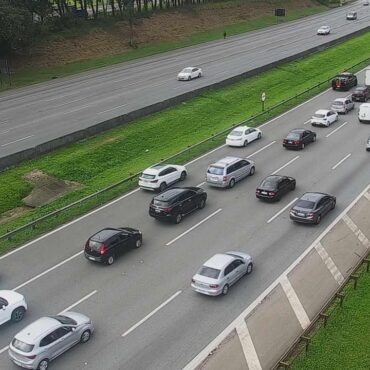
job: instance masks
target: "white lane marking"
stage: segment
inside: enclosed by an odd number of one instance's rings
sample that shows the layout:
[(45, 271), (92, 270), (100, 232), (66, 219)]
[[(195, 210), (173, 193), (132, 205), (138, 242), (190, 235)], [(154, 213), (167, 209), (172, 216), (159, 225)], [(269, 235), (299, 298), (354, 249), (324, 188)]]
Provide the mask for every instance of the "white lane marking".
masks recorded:
[(307, 121), (303, 123), (305, 125), (311, 122), (311, 119), (307, 120)]
[(196, 187), (200, 187), (206, 183), (204, 182), (199, 183), (201, 184), (196, 185)]
[(344, 280), (344, 278), (342, 274), (337, 267), (334, 262), (320, 242), (314, 247), (332, 275), (339, 285), (341, 285)]
[(265, 149), (269, 147), (275, 143), (276, 143), (276, 141), (272, 141), (272, 142), (266, 145), (255, 152), (251, 154), (246, 158), (250, 158), (255, 155), (259, 153)]
[(364, 195), (366, 199), (368, 199), (370, 202), (370, 194), (369, 193), (365, 193), (365, 195)]
[(209, 355), (214, 349), (220, 345), (222, 341), (226, 338), (235, 327), (235, 323), (239, 320), (247, 317), (265, 298), (279, 283), (281, 279), (293, 270), (311, 251), (324, 236), (330, 231), (333, 226), (339, 222), (342, 218), (353, 206), (370, 189), (370, 184), (343, 210), (341, 214), (336, 217), (332, 222), (302, 254), (278, 277), (270, 285), (234, 320), (192, 360), (182, 369), (185, 370), (193, 370), (199, 366)]
[(34, 281), (52, 271), (61, 266), (80, 255), (84, 252), (82, 251), (79, 252), (64, 260), (55, 265), (39, 274), (30, 279), (16, 287), (11, 290), (16, 291)]
[(9, 346), (7, 346), (3, 347), (0, 351), (0, 355), (1, 354), (9, 349)]
[(268, 223), (272, 222), (275, 218), (276, 218), (288, 208), (295, 202), (299, 199), (297, 197), (295, 198), (282, 209), (269, 219), (267, 222)]
[(62, 311), (57, 314), (60, 315), (72, 309), (78, 305), (92, 296), (97, 293), (97, 290), (95, 290), (93, 291), (82, 298), (68, 307), (66, 308)]
[(220, 208), (193, 226), (178, 236), (167, 243), (166, 242), (166, 246), (169, 246), (179, 239), (187, 234), (193, 230), (198, 227), (212, 217), (219, 213), (219, 212), (223, 210)]
[(344, 122), (344, 123), (335, 129), (325, 136), (326, 138), (329, 137), (343, 127), (348, 124), (348, 122)]
[(262, 370), (262, 368), (254, 345), (248, 328), (246, 323), (244, 319), (241, 319), (236, 325), (236, 329), (244, 354), (249, 370)]
[(309, 326), (310, 322), (310, 320), (305, 310), (296, 293), (287, 276), (285, 276), (282, 280), (281, 278), (280, 284), (284, 291), (293, 310), (303, 330), (304, 330)]
[(98, 114), (102, 114), (116, 109), (121, 108), (127, 105), (128, 104), (122, 104), (124, 105), (120, 105), (109, 109), (102, 111), (96, 113)]
[(173, 300), (180, 294), (182, 293), (182, 290), (179, 290), (168, 299), (160, 305), (150, 313), (137, 323), (121, 335), (123, 337), (127, 336), (129, 334), (138, 327), (146, 321), (161, 309)]
[(0, 147), (4, 147), (20, 141), (22, 141), (32, 137), (36, 135), (33, 134), (13, 141), (0, 145), (2, 146)]
[(370, 248), (370, 242), (368, 239), (353, 221), (347, 214), (345, 214), (342, 219), (347, 225), (355, 235), (358, 239), (366, 248)]
[(0, 132), (0, 134), (4, 134), (10, 132), (10, 130), (8, 130)]
[(224, 144), (220, 146), (200, 156), (186, 163), (186, 165), (192, 164), (193, 163), (207, 156), (224, 147), (228, 145)]
[(289, 165), (295, 161), (299, 158), (301, 157), (299, 155), (295, 157), (289, 161), (281, 167), (272, 173), (271, 175), (275, 175), (276, 174)]
[(350, 153), (347, 155), (335, 165), (332, 167), (332, 170), (334, 170), (341, 164), (351, 156), (351, 153)]

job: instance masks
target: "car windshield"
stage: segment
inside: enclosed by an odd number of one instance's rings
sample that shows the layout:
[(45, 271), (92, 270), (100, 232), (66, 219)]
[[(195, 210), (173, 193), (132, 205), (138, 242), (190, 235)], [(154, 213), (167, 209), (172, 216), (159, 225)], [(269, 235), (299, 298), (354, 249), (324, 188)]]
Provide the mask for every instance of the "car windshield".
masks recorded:
[(232, 136), (242, 136), (243, 132), (243, 131), (238, 130), (234, 130), (229, 134)]
[[(314, 116), (314, 118), (323, 118), (326, 116), (323, 114), (319, 114), (315, 113)], [(335, 102), (334, 103), (335, 105)]]
[(287, 137), (287, 139), (291, 140), (295, 140), (300, 139), (300, 135), (296, 133), (289, 133)]
[(155, 175), (151, 174), (142, 173), (141, 176), (141, 178), (146, 179), (154, 179), (155, 177)]
[(193, 70), (190, 68), (185, 68), (180, 72), (183, 73), (189, 73)]
[(89, 246), (91, 250), (95, 251), (100, 252), (100, 251), (102, 244), (101, 242), (95, 241), (90, 239), (89, 242)]
[(296, 207), (307, 209), (313, 209), (315, 204), (314, 202), (305, 200), (298, 200), (298, 201), (295, 206)]
[(216, 175), (222, 175), (223, 173), (224, 168), (222, 167), (210, 166), (207, 171), (208, 173)]
[(63, 315), (56, 315), (54, 316), (49, 316), (52, 318), (58, 321), (63, 325), (77, 325), (77, 322), (71, 318)]
[(33, 350), (34, 346), (23, 342), (15, 338), (14, 338), (12, 342), (12, 345), (19, 350), (23, 352), (31, 352)]
[(276, 181), (270, 179), (266, 179), (261, 183), (260, 187), (264, 189), (271, 190), (275, 189), (276, 187)]
[(213, 279), (217, 279), (220, 273), (220, 270), (209, 267), (203, 266), (199, 272), (198, 274), (202, 276), (208, 277)]
[(154, 199), (153, 201), (154, 205), (160, 207), (164, 207), (162, 208), (168, 207), (168, 202), (166, 202)]
[(344, 103), (341, 101), (335, 101), (334, 100), (333, 105), (339, 106), (343, 106)]

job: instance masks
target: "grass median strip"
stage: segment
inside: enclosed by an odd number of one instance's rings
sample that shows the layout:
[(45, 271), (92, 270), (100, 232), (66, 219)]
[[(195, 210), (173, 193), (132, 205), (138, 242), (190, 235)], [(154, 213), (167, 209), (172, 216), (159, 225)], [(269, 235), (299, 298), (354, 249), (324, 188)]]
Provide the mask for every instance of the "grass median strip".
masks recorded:
[[(223, 89), (212, 90), (192, 100), (161, 112), (111, 130), (93, 138), (86, 139), (16, 167), (0, 173), (0, 215), (22, 205), (22, 198), (29, 194), (32, 187), (23, 177), (36, 169), (60, 179), (77, 182), (82, 185), (79, 189), (57, 199), (49, 204), (26, 212), (18, 217), (0, 223), (0, 235), (19, 226), (31, 221), (118, 181), (184, 149), (260, 112), (261, 108), (260, 96), (262, 91), (267, 91), (267, 108), (287, 99), (353, 65), (370, 56), (370, 51), (367, 47), (370, 41), (370, 32), (340, 45), (259, 75)], [(136, 186), (136, 180), (122, 185), (61, 214), (46, 221), (35, 230), (30, 229), (10, 241), (0, 241), (0, 253), (5, 252), (13, 246), (24, 242), (105, 202)], [(218, 137), (176, 158), (175, 163), (183, 163), (202, 154), (224, 142), (224, 137)], [(323, 86), (274, 110), (273, 114), (277, 115), (328, 87)], [(253, 122), (255, 126), (262, 122), (262, 118)], [(272, 118), (266, 115), (263, 119)]]

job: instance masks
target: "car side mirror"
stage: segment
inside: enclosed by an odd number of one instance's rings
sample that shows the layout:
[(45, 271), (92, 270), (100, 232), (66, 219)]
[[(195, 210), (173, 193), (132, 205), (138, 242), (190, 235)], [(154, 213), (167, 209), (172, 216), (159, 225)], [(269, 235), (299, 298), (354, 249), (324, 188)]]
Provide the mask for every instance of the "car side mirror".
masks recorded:
[(6, 309), (6, 306), (4, 305), (2, 305), (1, 309), (4, 310)]
[(76, 331), (76, 327), (72, 327), (72, 332), (75, 332)]

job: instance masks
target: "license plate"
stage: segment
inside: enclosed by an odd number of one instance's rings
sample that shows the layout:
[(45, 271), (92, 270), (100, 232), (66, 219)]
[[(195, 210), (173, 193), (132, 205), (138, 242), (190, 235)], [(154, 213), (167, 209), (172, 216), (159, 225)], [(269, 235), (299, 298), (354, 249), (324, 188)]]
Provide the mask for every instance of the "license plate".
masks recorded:
[(89, 256), (88, 259), (95, 261), (97, 259), (94, 257)]
[(156, 214), (157, 213), (160, 213), (162, 211), (159, 209), (155, 209)]
[(292, 141), (288, 141), (289, 144), (292, 144)]
[(217, 182), (218, 182), (218, 178), (216, 177), (211, 177), (211, 180)]
[(268, 193), (265, 191), (263, 191), (260, 193), (266, 195)]
[(306, 215), (303, 213), (297, 213), (298, 216), (304, 217)]

